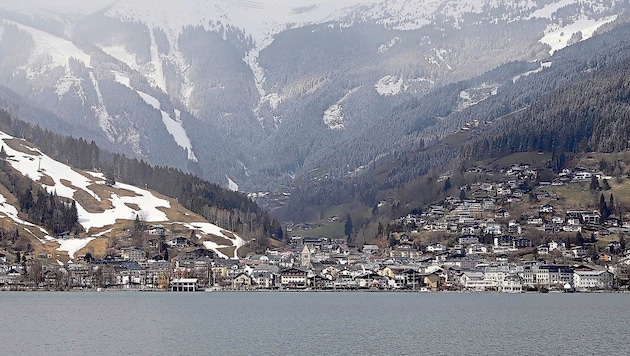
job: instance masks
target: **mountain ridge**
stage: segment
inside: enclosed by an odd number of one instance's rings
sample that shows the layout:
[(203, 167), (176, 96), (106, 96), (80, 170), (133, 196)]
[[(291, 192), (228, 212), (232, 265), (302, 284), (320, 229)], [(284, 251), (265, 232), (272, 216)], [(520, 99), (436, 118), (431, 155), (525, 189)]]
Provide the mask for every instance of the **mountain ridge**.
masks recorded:
[[(0, 75), (8, 88), (72, 126), (82, 124), (92, 129), (84, 138), (158, 165), (168, 165), (194, 173), (227, 187), (233, 181), (242, 189), (252, 191), (291, 184), (292, 177), (333, 164), (332, 174), (340, 177), (388, 153), (399, 137), (425, 130), (430, 133), (440, 116), (414, 118), (413, 103), (451, 83), (477, 75), (511, 61), (541, 61), (564, 46), (590, 38), (596, 29), (614, 21), (624, 9), (623, 4), (600, 1), (579, 2), (565, 0), (553, 2), (532, 1), (515, 4), (483, 1), (409, 1), (363, 2), (351, 0), (318, 6), (312, 1), (273, 3), (233, 1), (208, 2), (191, 0), (171, 11), (147, 1), (110, 1), (74, 8), (81, 14), (65, 15), (63, 10), (38, 21), (47, 12), (28, 9), (30, 1), (2, 3), (3, 37), (0, 47), (6, 55), (0, 63)], [(269, 14), (254, 21), (251, 14)], [(61, 10), (73, 9), (69, 0)]]

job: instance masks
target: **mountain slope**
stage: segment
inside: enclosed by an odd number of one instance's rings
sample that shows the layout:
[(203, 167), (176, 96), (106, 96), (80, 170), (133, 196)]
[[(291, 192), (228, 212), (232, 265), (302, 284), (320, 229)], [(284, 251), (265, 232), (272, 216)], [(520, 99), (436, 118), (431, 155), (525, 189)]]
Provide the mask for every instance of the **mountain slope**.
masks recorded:
[[(9, 1), (0, 4), (2, 35), (0, 43), (0, 80), (22, 100), (45, 110), (64, 122), (42, 125), (58, 131), (64, 126), (82, 127), (82, 138), (95, 141), (102, 147), (135, 156), (153, 164), (176, 167), (225, 186), (231, 181), (248, 190), (289, 185), (295, 176), (328, 166), (330, 175), (341, 177), (391, 151), (403, 139), (413, 140), (418, 132), (441, 135), (434, 128), (441, 116), (457, 108), (441, 104), (418, 117), (419, 104), (425, 96), (449, 84), (474, 77), (508, 62), (542, 60), (564, 47), (589, 38), (596, 29), (615, 20), (629, 5), (621, 1), (541, 1), (513, 2), (475, 0), (389, 1), (368, 1), (348, 0), (324, 3), (311, 0), (266, 2), (250, 1), (98, 1), (87, 4), (71, 0), (43, 4), (37, 0)], [(14, 113), (33, 123), (42, 119), (18, 108), (12, 100), (4, 107), (17, 107)]]
[[(411, 108), (420, 117), (437, 117), (432, 132), (420, 130), (397, 141), (393, 153), (381, 156), (368, 166), (354, 172), (341, 179), (319, 176), (306, 177), (293, 192), (287, 206), (287, 219), (314, 219), (331, 206), (347, 206), (352, 203), (360, 204), (367, 209), (378, 205), (380, 201), (396, 202), (388, 212), (400, 216), (433, 202), (444, 193), (444, 180), (450, 176), (454, 187), (462, 173), (481, 160), (496, 159), (518, 152), (546, 152), (553, 158), (548, 167), (558, 170), (574, 155), (592, 151), (605, 152), (620, 152), (628, 149), (628, 76), (630, 53), (630, 24), (621, 22), (613, 28), (588, 40), (557, 52), (545, 63), (509, 63), (479, 77), (446, 86), (415, 102)], [(442, 115), (433, 114), (441, 107), (429, 104), (439, 101), (442, 106)], [(361, 221), (353, 215), (353, 221), (361, 226)]]
[(122, 183), (106, 184), (107, 179), (103, 173), (73, 169), (67, 165), (54, 160), (29, 143), (0, 132), (0, 140), (5, 164), (3, 169), (10, 169), (20, 175), (30, 179), (50, 193), (73, 202), (76, 206), (78, 222), (86, 232), (86, 237), (75, 239), (58, 239), (50, 232), (24, 220), (11, 193), (2, 192), (0, 212), (3, 223), (3, 230), (10, 230), (8, 226), (15, 225), (27, 231), (29, 235), (44, 244), (39, 248), (44, 248), (52, 243), (59, 243), (58, 251), (67, 251), (69, 259), (73, 258), (74, 253), (96, 239), (105, 239), (119, 232), (125, 221), (130, 224), (140, 217), (143, 223), (168, 223), (172, 229), (176, 226), (194, 231), (196, 236), (205, 247), (226, 258), (237, 258), (238, 248), (245, 244), (244, 240), (235, 233), (222, 229), (199, 216), (185, 209), (175, 200), (145, 189)]

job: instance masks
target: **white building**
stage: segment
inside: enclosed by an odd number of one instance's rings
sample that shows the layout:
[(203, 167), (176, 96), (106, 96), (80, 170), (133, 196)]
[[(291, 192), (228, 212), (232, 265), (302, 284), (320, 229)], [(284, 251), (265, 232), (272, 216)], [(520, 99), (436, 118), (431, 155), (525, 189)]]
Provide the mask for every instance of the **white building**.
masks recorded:
[(613, 287), (613, 274), (605, 269), (600, 271), (575, 271), (573, 276), (574, 288), (578, 290), (595, 289), (609, 289)]

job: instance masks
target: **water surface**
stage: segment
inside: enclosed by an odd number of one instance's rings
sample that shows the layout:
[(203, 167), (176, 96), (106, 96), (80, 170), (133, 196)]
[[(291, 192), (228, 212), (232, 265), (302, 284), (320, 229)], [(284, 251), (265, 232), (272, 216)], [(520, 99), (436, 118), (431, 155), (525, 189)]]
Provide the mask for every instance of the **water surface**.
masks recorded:
[(338, 354), (415, 355), (419, 354), (446, 355), (458, 354), (501, 355), (509, 354), (552, 355), (630, 354), (630, 346), (628, 342), (630, 294), (526, 294), (466, 293), (256, 292), (166, 293), (120, 292), (2, 292), (0, 296), (0, 313), (4, 327), (2, 354), (81, 355), (85, 353), (127, 355), (195, 355), (319, 355)]

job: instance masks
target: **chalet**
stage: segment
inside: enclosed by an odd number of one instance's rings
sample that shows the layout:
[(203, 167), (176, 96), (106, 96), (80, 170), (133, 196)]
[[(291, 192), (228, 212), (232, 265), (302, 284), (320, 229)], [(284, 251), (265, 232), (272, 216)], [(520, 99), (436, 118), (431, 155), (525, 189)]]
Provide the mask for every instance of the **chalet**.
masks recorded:
[(467, 248), (465, 252), (469, 255), (482, 254), (488, 253), (488, 250), (485, 244), (472, 244), (467, 247)]
[(539, 213), (543, 214), (552, 213), (554, 212), (554, 207), (550, 204), (546, 204), (539, 207)]
[(481, 230), (482, 229), (478, 226), (463, 226), (460, 231), (462, 235), (476, 235), (480, 234)]
[(446, 246), (440, 243), (434, 243), (427, 246), (426, 250), (429, 252), (442, 252), (446, 251)]
[(161, 235), (165, 234), (165, 229), (163, 225), (159, 224), (152, 224), (154, 225), (150, 225), (147, 231), (148, 234), (153, 235)]
[(575, 246), (570, 248), (571, 255), (574, 257), (579, 258), (583, 257), (588, 255), (589, 251), (588, 247), (584, 246)]
[(507, 262), (508, 260), (508, 255), (506, 254), (500, 254), (496, 256), (495, 259), (498, 262)]
[(181, 236), (179, 236), (174, 238), (167, 241), (166, 242), (167, 245), (174, 248), (181, 249), (189, 247), (194, 245), (193, 241), (192, 243), (188, 238)]
[(592, 179), (592, 173), (588, 172), (579, 172), (575, 173), (572, 180), (575, 181), (588, 181)]
[(258, 262), (258, 264), (269, 264), (270, 262), (271, 261), (269, 256), (263, 255), (253, 255), (249, 257), (249, 260)]
[(617, 241), (612, 241), (607, 244), (608, 251), (612, 254), (618, 254), (623, 252), (621, 243)]
[(502, 233), (502, 228), (500, 224), (489, 224), (485, 227), (484, 232), (485, 234), (494, 235), (501, 235)]
[(462, 273), (459, 282), (460, 286), (467, 289), (478, 290), (486, 290), (494, 287), (495, 283), (490, 280), (486, 280), (484, 277), (484, 272), (479, 272), (467, 271)]
[(236, 276), (232, 279), (232, 288), (236, 290), (238, 290), (251, 289), (254, 285), (255, 284), (253, 278), (245, 272), (241, 272)]
[(496, 199), (487, 197), (488, 198), (484, 198), (482, 202), (482, 209), (486, 211), (494, 211), (495, 209), (495, 200)]
[(582, 227), (581, 225), (577, 225), (569, 224), (571, 225), (566, 225), (562, 227), (562, 230), (566, 232), (582, 232)]
[(552, 217), (551, 222), (554, 224), (563, 224), (564, 222), (564, 218), (562, 218), (562, 217), (557, 215)]
[(616, 218), (612, 217), (610, 217), (604, 221), (604, 225), (608, 227), (618, 227), (622, 225), (620, 220)]

